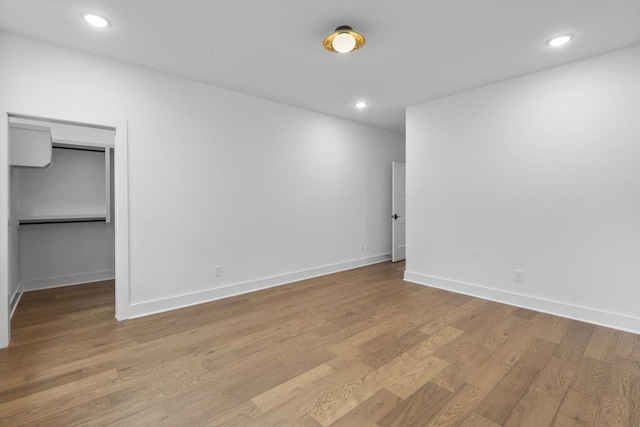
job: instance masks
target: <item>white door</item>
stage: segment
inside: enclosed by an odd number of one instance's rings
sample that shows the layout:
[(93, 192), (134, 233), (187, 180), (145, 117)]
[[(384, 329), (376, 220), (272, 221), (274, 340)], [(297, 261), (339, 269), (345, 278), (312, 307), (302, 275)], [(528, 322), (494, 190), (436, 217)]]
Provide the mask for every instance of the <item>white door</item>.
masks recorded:
[(406, 233), (405, 229), (406, 225), (405, 207), (406, 193), (405, 163), (396, 162), (392, 162), (392, 261), (397, 262), (405, 259), (406, 245)]

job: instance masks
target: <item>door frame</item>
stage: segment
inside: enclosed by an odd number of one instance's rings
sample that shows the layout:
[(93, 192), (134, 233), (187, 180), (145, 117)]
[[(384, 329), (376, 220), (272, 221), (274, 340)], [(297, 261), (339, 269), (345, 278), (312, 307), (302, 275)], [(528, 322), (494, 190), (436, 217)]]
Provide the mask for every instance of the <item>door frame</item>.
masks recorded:
[(9, 149), (9, 116), (15, 116), (38, 120), (45, 120), (115, 129), (114, 154), (115, 163), (114, 170), (115, 274), (116, 281), (115, 290), (115, 319), (124, 320), (129, 318), (130, 297), (129, 270), (129, 227), (128, 184), (128, 121), (123, 119), (55, 108), (7, 102), (0, 104), (0, 194), (4, 194), (0, 198), (0, 348), (8, 347), (11, 335), (11, 323), (9, 305), (9, 242), (8, 235), (10, 184)]
[[(400, 164), (403, 166), (404, 172), (404, 178), (405, 188), (404, 194), (405, 203), (403, 215), (406, 215), (406, 163), (404, 162), (392, 161), (392, 223), (392, 262), (397, 262), (406, 259), (406, 217), (397, 217), (396, 194), (396, 171)], [(405, 234), (404, 238), (405, 242), (404, 256), (401, 258), (398, 257), (397, 245), (396, 245), (398, 218), (402, 218), (402, 220), (405, 225)]]

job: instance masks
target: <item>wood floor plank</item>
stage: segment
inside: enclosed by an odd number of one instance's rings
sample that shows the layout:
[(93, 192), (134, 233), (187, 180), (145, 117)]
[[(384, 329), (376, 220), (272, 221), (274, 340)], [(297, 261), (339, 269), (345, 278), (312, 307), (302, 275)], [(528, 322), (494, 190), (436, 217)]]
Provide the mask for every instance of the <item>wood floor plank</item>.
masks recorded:
[(594, 397), (599, 404), (606, 384), (611, 375), (610, 373), (611, 363), (604, 362), (587, 357), (583, 357), (578, 364), (574, 380), (571, 385), (571, 389), (586, 395)]
[[(220, 412), (212, 419), (207, 419), (206, 422), (212, 426), (239, 427), (250, 425), (253, 420), (262, 413), (252, 401), (248, 401), (229, 409)], [(171, 426), (176, 426), (189, 425), (185, 420), (172, 418), (170, 414), (166, 425)]]
[(585, 356), (598, 360), (606, 362), (610, 362), (613, 357), (614, 357), (618, 338), (615, 330), (603, 327), (596, 327), (585, 350)]
[(599, 427), (622, 426), (637, 426), (640, 421), (640, 416), (636, 407), (638, 400), (638, 395), (631, 402), (629, 398), (621, 396), (605, 396), (602, 401), (599, 413), (596, 420), (595, 426)]
[(612, 361), (611, 370), (611, 374), (607, 379), (606, 384), (603, 391), (601, 403), (595, 425), (601, 427), (608, 425), (621, 426), (627, 425), (632, 426), (640, 425), (640, 362), (633, 361), (625, 358), (617, 357)]
[(57, 375), (53, 375), (42, 378), (36, 380), (28, 381), (22, 378), (18, 378), (15, 387), (11, 387), (9, 382), (7, 387), (0, 395), (0, 404), (6, 402), (15, 400), (22, 397), (32, 395), (40, 391), (48, 390), (48, 389), (71, 382), (77, 381), (84, 377), (80, 369), (76, 369), (75, 371), (65, 372)]
[(464, 385), (476, 380), (480, 372), (480, 366), (499, 348), (509, 339), (510, 330), (517, 330), (523, 320), (509, 315), (513, 310), (504, 310), (492, 315), (489, 320), (484, 322), (477, 328), (462, 334), (440, 349), (434, 354), (439, 358), (451, 362), (450, 366), (443, 370), (441, 374), (433, 380), (435, 384), (454, 392)]
[(507, 373), (489, 392), (476, 408), (477, 411), (486, 418), (502, 425), (511, 413), (531, 384), (540, 370), (530, 367), (520, 363), (516, 363)]
[(398, 396), (406, 399), (443, 370), (450, 363), (433, 356), (431, 356), (418, 362), (414, 357), (410, 359), (407, 364), (408, 366), (401, 372), (393, 372), (393, 377), (387, 380), (385, 387)]
[(508, 338), (500, 348), (500, 351), (495, 351), (482, 363), (469, 383), (488, 391), (492, 390), (501, 379), (528, 350), (533, 344), (540, 331), (533, 323), (526, 328), (521, 324), (510, 325), (509, 320), (515, 321), (521, 318), (513, 316), (502, 324), (500, 328), (496, 328), (500, 336)]
[(244, 427), (253, 425), (254, 420), (263, 413), (250, 401), (243, 402), (242, 404), (222, 409), (218, 408), (212, 409), (207, 407), (206, 402), (199, 401), (193, 405), (180, 410), (166, 410), (168, 414), (167, 419), (158, 424), (166, 427), (181, 426), (205, 426)]
[(630, 334), (632, 333), (621, 331), (617, 331), (617, 335), (618, 339), (616, 343), (615, 355), (626, 358), (640, 362), (640, 335)]
[(599, 406), (599, 400), (595, 397), (584, 394), (574, 390), (569, 390), (559, 409), (558, 414), (553, 425), (555, 427), (560, 427), (579, 426), (584, 427), (593, 426), (595, 422)]
[(566, 335), (569, 324), (569, 319), (563, 318), (545, 313), (539, 313), (534, 316), (544, 325), (541, 332), (540, 338), (553, 343), (559, 344), (562, 339)]
[[(317, 420), (318, 415), (327, 420), (335, 416), (336, 412), (331, 409), (338, 402), (342, 402), (351, 396), (355, 388), (362, 384), (365, 378), (371, 375), (374, 371), (366, 365), (360, 363), (349, 366), (338, 374), (326, 377), (307, 387), (298, 395), (278, 406), (265, 412), (262, 416), (257, 418), (254, 425), (259, 426), (296, 426), (299, 420), (309, 414)], [(336, 419), (345, 414), (355, 406), (342, 405), (339, 410), (344, 411)]]
[(568, 325), (567, 332), (559, 344), (556, 354), (559, 358), (573, 362), (578, 362), (583, 356), (590, 342), (596, 327), (593, 325), (574, 320), (570, 320)]
[(486, 301), (479, 299), (473, 299), (466, 302), (462, 305), (450, 311), (446, 314), (431, 321), (422, 328), (423, 331), (432, 334), (436, 332), (444, 327), (449, 326), (468, 315), (468, 314), (488, 303)]
[(330, 392), (331, 396), (322, 397), (326, 403), (312, 411), (312, 416), (324, 426), (328, 426), (384, 388), (401, 397), (405, 389), (410, 388), (424, 379), (420, 386), (447, 365), (444, 362), (427, 354), (416, 351), (404, 353), (394, 359), (389, 363), (370, 373), (347, 384), (342, 384)]
[[(492, 311), (482, 322), (476, 322), (477, 326), (467, 331), (437, 351), (436, 356), (448, 361), (453, 362), (463, 357), (467, 360), (472, 360), (479, 364), (496, 349), (500, 345), (509, 338), (501, 333), (504, 326), (511, 313), (515, 311), (515, 307), (509, 307), (500, 305), (497, 310)], [(501, 330), (496, 333), (497, 329)]]
[(388, 347), (396, 347), (399, 340), (395, 335), (385, 332), (360, 345), (361, 349), (368, 353), (375, 353), (379, 351), (384, 350)]
[(122, 426), (120, 427), (134, 426), (138, 427), (151, 426), (157, 426), (166, 420), (168, 416), (162, 405), (158, 405), (152, 406), (137, 412), (132, 415), (121, 418), (117, 420), (113, 419), (94, 419), (85, 424), (88, 426), (102, 426), (107, 425), (115, 427)]
[(12, 320), (12, 344), (0, 352), (0, 426), (101, 426), (105, 425), (286, 427), (351, 426), (457, 426), (480, 427), (513, 426), (640, 426), (640, 336), (402, 281), (405, 264), (388, 262), (311, 279), (157, 315), (120, 322), (114, 320), (114, 282), (110, 281), (25, 293)]
[(430, 382), (428, 382), (409, 397), (397, 403), (396, 407), (377, 423), (379, 427), (390, 427), (413, 426), (425, 425), (450, 399), (453, 393)]
[[(365, 359), (365, 363), (375, 369), (387, 363), (394, 358), (406, 351), (411, 347), (415, 345), (415, 342), (422, 341), (427, 339), (433, 337), (429, 343), (436, 349), (442, 347), (437, 342), (443, 340), (442, 345), (449, 341), (446, 337), (448, 333), (453, 332), (456, 336), (464, 332), (451, 327), (446, 327), (442, 329), (434, 334), (429, 334), (424, 331), (424, 325), (419, 324), (425, 320), (421, 319), (421, 321), (416, 323), (419, 325), (414, 329), (410, 330), (399, 337), (396, 341), (389, 345), (372, 352), (371, 349), (367, 351), (368, 355)], [(450, 311), (452, 306), (444, 304), (430, 311), (426, 321), (430, 321), (431, 319), (445, 314)]]
[(515, 307), (509, 306), (491, 301), (486, 301), (486, 303), (465, 314), (463, 317), (452, 323), (452, 327), (466, 331), (476, 329), (486, 323), (496, 316), (500, 316), (502, 311), (507, 310), (511, 314), (519, 310)]
[(538, 369), (542, 369), (556, 352), (557, 350), (558, 344), (539, 338), (533, 344), (520, 359), (519, 362), (527, 366)]
[(322, 364), (293, 378), (254, 397), (251, 400), (261, 411), (267, 411), (294, 397), (302, 391), (302, 388), (310, 386), (314, 382), (335, 372), (329, 365)]
[(458, 424), (458, 426), (463, 427), (500, 427), (500, 425), (488, 419), (481, 416), (474, 412), (469, 415), (468, 417)]
[[(70, 408), (66, 408), (62, 411), (45, 414), (36, 420), (29, 421), (26, 425), (40, 425), (53, 427), (58, 426), (65, 427), (71, 425), (80, 425), (84, 422), (86, 424), (88, 419), (92, 423), (96, 423), (105, 414), (109, 414), (111, 409), (108, 397), (104, 396), (77, 404)], [(136, 408), (136, 412), (140, 411), (140, 408)], [(22, 420), (27, 422), (27, 419)]]
[(517, 310), (514, 314), (514, 316), (520, 317), (529, 320), (534, 316), (537, 315), (535, 311), (522, 308)]
[(10, 401), (0, 405), (0, 425), (20, 425), (34, 422), (39, 419), (48, 418), (53, 414), (57, 415), (75, 406), (92, 400), (100, 396), (100, 392), (102, 388), (120, 381), (116, 370), (111, 370), (94, 376), (71, 382)]
[(375, 424), (392, 410), (400, 400), (396, 395), (384, 389), (382, 389), (364, 401), (349, 412), (331, 424), (331, 427), (340, 427), (369, 426)]
[(552, 358), (536, 377), (527, 391), (504, 423), (504, 427), (534, 427), (552, 424), (572, 380), (576, 369), (575, 365), (562, 359)]
[(445, 427), (462, 424), (470, 415), (475, 407), (486, 397), (487, 392), (481, 389), (468, 384), (464, 384), (429, 422), (425, 424), (425, 427)]

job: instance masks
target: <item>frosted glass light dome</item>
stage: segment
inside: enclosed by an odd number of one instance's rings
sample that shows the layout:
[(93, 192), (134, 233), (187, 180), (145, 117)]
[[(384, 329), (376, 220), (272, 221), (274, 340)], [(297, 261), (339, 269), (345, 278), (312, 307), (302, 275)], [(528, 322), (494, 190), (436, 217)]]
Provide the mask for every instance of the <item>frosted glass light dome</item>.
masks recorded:
[(333, 40), (332, 43), (332, 48), (339, 53), (346, 53), (352, 51), (356, 45), (356, 41), (354, 37), (350, 34), (346, 32), (338, 34)]
[(340, 26), (331, 34), (326, 37), (323, 41), (323, 44), (326, 49), (332, 52), (339, 53), (347, 53), (358, 49), (364, 45), (365, 39), (363, 35), (355, 31), (349, 26)]

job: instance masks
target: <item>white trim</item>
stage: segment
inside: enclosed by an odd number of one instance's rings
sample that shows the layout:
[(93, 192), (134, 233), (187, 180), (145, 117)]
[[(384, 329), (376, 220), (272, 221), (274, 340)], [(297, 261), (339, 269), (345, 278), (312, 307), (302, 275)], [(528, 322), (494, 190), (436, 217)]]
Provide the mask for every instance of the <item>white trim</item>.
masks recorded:
[(14, 314), (20, 300), (23, 294), (23, 287), (21, 283), (20, 283), (9, 299), (10, 309), (9, 307), (10, 314), (10, 318), (12, 318)]
[(563, 302), (545, 299), (533, 296), (515, 293), (493, 288), (425, 275), (405, 270), (404, 280), (421, 285), (437, 288), (511, 305), (590, 323), (633, 333), (640, 334), (640, 318), (617, 313), (609, 312)]
[[(114, 173), (115, 215), (115, 248), (116, 294), (115, 317), (120, 321), (128, 318), (130, 294), (129, 285), (129, 233), (128, 180), (128, 124), (125, 119), (103, 116), (51, 107), (34, 105), (25, 105), (18, 102), (0, 103), (0, 195), (0, 224), (8, 224), (9, 191), (8, 170), (9, 155), (8, 146), (8, 120), (10, 115), (26, 118), (55, 120), (65, 122), (93, 125), (106, 128), (115, 129), (115, 169)], [(6, 226), (0, 228), (0, 348), (8, 346), (10, 338), (10, 326), (8, 292), (8, 231)]]
[(116, 127), (114, 149), (114, 198), (113, 217), (115, 232), (115, 270), (116, 274), (115, 297), (115, 316), (117, 320), (125, 320), (129, 318), (130, 296), (129, 245), (129, 200), (128, 153), (128, 122), (120, 119)]
[(77, 274), (65, 276), (53, 277), (23, 281), (21, 284), (25, 292), (62, 287), (115, 279), (115, 270), (104, 271)]
[(145, 302), (132, 304), (130, 308), (130, 318), (134, 318), (168, 311), (226, 298), (307, 279), (373, 264), (389, 261), (390, 254), (382, 254), (368, 257), (294, 272), (245, 282), (228, 285), (222, 287)]
[(9, 175), (10, 171), (9, 165), (8, 120), (7, 108), (0, 108), (0, 196), (0, 229), (0, 349), (9, 346), (11, 329), (10, 325), (9, 294), (9, 238), (8, 238), (10, 183)]

